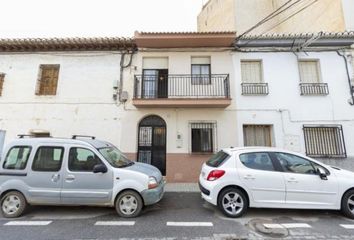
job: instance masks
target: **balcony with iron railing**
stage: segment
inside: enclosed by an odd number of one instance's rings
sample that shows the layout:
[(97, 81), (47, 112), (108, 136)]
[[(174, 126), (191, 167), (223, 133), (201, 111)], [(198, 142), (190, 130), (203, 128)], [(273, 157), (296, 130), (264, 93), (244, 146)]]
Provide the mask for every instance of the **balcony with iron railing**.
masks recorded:
[(326, 83), (300, 83), (300, 91), (301, 95), (328, 95), (329, 93), (328, 84)]
[(136, 75), (134, 82), (134, 93), (133, 104), (137, 107), (226, 107), (231, 105), (229, 75), (227, 74), (212, 74), (208, 75)]
[(242, 95), (268, 95), (269, 93), (268, 83), (243, 83), (241, 84), (242, 90)]

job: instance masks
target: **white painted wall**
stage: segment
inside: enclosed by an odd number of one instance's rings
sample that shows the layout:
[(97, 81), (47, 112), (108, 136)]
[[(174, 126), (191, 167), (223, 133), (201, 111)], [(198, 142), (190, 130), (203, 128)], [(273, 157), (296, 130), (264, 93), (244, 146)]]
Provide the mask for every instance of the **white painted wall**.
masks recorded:
[[(347, 153), (349, 157), (354, 157), (354, 106), (350, 106), (347, 100), (350, 98), (348, 80), (343, 59), (334, 52), (325, 52), (319, 53), (311, 52), (306, 54), (300, 53), (296, 55), (292, 53), (239, 53), (235, 52), (233, 57), (235, 74), (236, 88), (236, 93), (233, 97), (236, 99), (237, 107), (237, 135), (239, 144), (243, 146), (243, 141), (242, 128), (243, 124), (268, 124), (273, 125), (273, 134), (274, 146), (305, 153), (305, 148), (302, 127), (305, 124), (339, 124), (343, 125)], [(299, 81), (298, 59), (316, 59), (320, 60), (322, 81), (329, 84), (329, 96), (300, 96)], [(245, 59), (259, 59), (263, 61), (264, 81), (269, 84), (269, 96), (242, 96), (240, 87), (241, 81), (241, 76), (240, 61)], [(343, 160), (339, 160), (335, 163), (341, 163)]]
[[(119, 80), (120, 70), (120, 55), (116, 52), (97, 52), (93, 53), (85, 52), (72, 52), (56, 53), (40, 53), (30, 54), (18, 53), (0, 54), (0, 72), (6, 73), (3, 89), (3, 93), (0, 99), (0, 129), (6, 131), (6, 137), (5, 142), (11, 141), (18, 134), (28, 134), (30, 130), (45, 130), (58, 137), (69, 137), (73, 134), (89, 134), (109, 140), (116, 144), (120, 144), (120, 120), (121, 112), (112, 97), (114, 83)], [(36, 96), (35, 92), (40, 64), (60, 64), (57, 96)]]

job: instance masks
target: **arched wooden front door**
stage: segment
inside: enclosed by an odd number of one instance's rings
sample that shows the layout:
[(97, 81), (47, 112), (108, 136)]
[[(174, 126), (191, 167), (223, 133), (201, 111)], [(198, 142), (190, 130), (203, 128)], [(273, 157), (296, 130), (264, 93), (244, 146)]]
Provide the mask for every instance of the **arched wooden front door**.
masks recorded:
[(150, 164), (156, 167), (160, 170), (163, 175), (166, 175), (166, 124), (164, 120), (158, 116), (154, 115), (145, 117), (139, 124), (138, 147), (138, 161), (141, 162)]

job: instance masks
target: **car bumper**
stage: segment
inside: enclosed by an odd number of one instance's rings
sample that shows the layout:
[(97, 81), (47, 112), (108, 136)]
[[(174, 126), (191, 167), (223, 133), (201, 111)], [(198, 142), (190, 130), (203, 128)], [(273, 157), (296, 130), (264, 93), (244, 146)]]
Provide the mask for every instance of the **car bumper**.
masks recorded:
[(141, 194), (143, 198), (145, 206), (146, 205), (150, 205), (154, 204), (158, 202), (163, 198), (164, 192), (164, 187), (166, 183), (164, 180), (159, 186), (153, 189), (144, 190)]

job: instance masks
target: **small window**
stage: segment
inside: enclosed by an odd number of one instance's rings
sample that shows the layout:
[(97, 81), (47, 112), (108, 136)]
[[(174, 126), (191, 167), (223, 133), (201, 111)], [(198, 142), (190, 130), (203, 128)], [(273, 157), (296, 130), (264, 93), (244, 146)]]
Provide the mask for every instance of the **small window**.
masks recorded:
[(216, 124), (212, 123), (192, 123), (191, 126), (191, 135), (192, 149), (191, 149), (193, 153), (210, 153), (214, 152), (214, 134), (216, 126)]
[(64, 150), (64, 148), (62, 147), (50, 147), (44, 146), (46, 147), (39, 147), (34, 158), (32, 169), (33, 171), (54, 172), (58, 172), (61, 168)]
[(208, 166), (213, 167), (218, 167), (225, 162), (225, 160), (229, 158), (230, 156), (226, 153), (222, 151), (219, 151), (219, 152), (211, 157), (206, 163)]
[(39, 95), (56, 95), (57, 89), (58, 80), (59, 72), (60, 65), (40, 65), (40, 74), (37, 85), (36, 94)]
[(101, 161), (97, 155), (90, 150), (82, 148), (71, 148), (69, 154), (69, 159), (68, 166), (70, 171), (81, 172), (92, 172), (95, 165), (100, 164), (101, 164)]
[(210, 57), (192, 57), (191, 73), (192, 75), (192, 84), (195, 85), (206, 85), (211, 84), (211, 70)]
[(14, 146), (16, 147), (12, 147), (7, 154), (7, 155), (4, 162), (3, 167), (5, 169), (22, 170), (26, 168), (27, 162), (29, 158), (31, 151), (31, 147), (27, 146)]
[(242, 82), (245, 83), (261, 83), (263, 82), (262, 65), (262, 61), (258, 60), (249, 61), (244, 60), (242, 61), (241, 62), (241, 66)]
[(244, 166), (251, 169), (269, 171), (274, 171), (274, 167), (272, 161), (267, 153), (246, 153), (240, 155), (240, 160)]
[(270, 147), (272, 146), (271, 135), (271, 126), (269, 125), (244, 125), (243, 127), (244, 141), (244, 146), (263, 146)]
[(306, 155), (313, 157), (334, 157), (343, 158), (347, 157), (344, 139), (343, 130), (341, 125), (323, 126), (317, 126), (305, 125), (303, 128), (305, 141)]
[(4, 73), (0, 73), (0, 96), (2, 96), (3, 85), (4, 83), (5, 74)]
[(275, 153), (276, 158), (277, 158), (281, 165), (284, 171), (287, 172), (303, 174), (317, 174), (314, 165), (308, 160), (291, 154), (283, 153)]
[(301, 60), (299, 61), (299, 65), (300, 77), (301, 83), (320, 83), (321, 81), (320, 72), (320, 68), (319, 61), (317, 60)]

